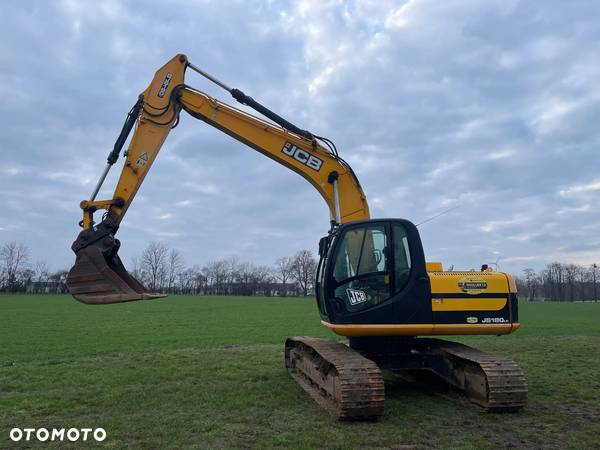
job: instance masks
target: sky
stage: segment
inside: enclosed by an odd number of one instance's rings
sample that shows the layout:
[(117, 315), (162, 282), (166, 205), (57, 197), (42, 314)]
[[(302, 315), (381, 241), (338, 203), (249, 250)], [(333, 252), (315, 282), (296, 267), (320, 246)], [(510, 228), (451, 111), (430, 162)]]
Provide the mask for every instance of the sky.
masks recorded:
[[(332, 139), (358, 175), (370, 205), (372, 217), (403, 217), (419, 224), (426, 257), (457, 269), (479, 268), (482, 263), (496, 263), (501, 270), (519, 274), (526, 266), (539, 270), (552, 261), (582, 264), (600, 263), (600, 57), (600, 3), (596, 1), (430, 0), (382, 1), (109, 1), (17, 1), (4, 1), (0, 43), (0, 243), (17, 240), (30, 246), (32, 261), (45, 260), (53, 271), (70, 267), (75, 258), (69, 247), (79, 232), (80, 201), (89, 197), (127, 114), (158, 68), (177, 53), (185, 53), (192, 63), (251, 96), (300, 127)], [(328, 231), (329, 211), (319, 194), (303, 178), (204, 123), (182, 114), (181, 123), (170, 135), (118, 231), (125, 266), (153, 239), (179, 250), (188, 266), (233, 256), (265, 265), (302, 249), (317, 250), (318, 239)], [(232, 97), (189, 70), (185, 83), (234, 105)], [(110, 198), (122, 165), (116, 164), (98, 198)]]

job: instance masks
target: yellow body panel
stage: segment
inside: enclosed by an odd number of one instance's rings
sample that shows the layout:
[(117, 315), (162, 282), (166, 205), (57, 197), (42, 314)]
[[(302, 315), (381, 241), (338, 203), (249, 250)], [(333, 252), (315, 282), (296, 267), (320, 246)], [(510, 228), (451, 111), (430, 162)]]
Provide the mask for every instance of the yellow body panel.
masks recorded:
[(508, 298), (432, 298), (432, 311), (498, 311), (505, 307)]
[(505, 273), (488, 271), (484, 272), (470, 271), (452, 272), (448, 271), (444, 272), (435, 272), (428, 272), (430, 279), (432, 296), (440, 295), (442, 298), (444, 294), (464, 294), (467, 298), (471, 296), (475, 297), (480, 294), (507, 294), (514, 291), (510, 288), (509, 276)]
[(388, 324), (366, 325), (354, 325), (332, 324), (322, 320), (321, 324), (341, 336), (414, 336), (437, 335), (501, 335), (511, 333), (520, 327), (520, 323), (494, 324)]
[(426, 270), (429, 272), (441, 272), (443, 271), (443, 267), (441, 262), (426, 262)]
[[(433, 312), (482, 311), (498, 311), (503, 309), (507, 304), (510, 293), (516, 293), (516, 289), (511, 286), (514, 282), (510, 276), (504, 273), (489, 270), (484, 272), (470, 271), (451, 272), (435, 271), (428, 271), (431, 285), (431, 308)], [(509, 334), (519, 328), (520, 323), (464, 323), (442, 324), (427, 323), (423, 324), (333, 324), (321, 320), (322, 325), (339, 335), (346, 336), (416, 336), (439, 335), (498, 335)], [(428, 263), (428, 268), (438, 268), (437, 264)]]

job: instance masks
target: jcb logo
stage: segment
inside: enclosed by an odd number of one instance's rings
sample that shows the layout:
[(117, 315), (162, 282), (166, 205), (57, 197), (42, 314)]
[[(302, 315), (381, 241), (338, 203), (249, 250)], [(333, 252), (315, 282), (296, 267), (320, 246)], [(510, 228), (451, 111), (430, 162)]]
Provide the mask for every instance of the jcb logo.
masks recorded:
[(323, 161), (315, 156), (304, 150), (288, 142), (287, 141), (282, 149), (283, 153), (293, 158), (303, 164), (316, 171), (320, 171)]
[(159, 96), (157, 97), (163, 98), (170, 83), (173, 77), (173, 74), (169, 72), (166, 76), (157, 95)]
[(350, 289), (346, 289), (349, 301), (351, 305), (355, 305), (366, 302), (368, 301), (368, 297), (366, 293), (364, 291), (360, 290)]

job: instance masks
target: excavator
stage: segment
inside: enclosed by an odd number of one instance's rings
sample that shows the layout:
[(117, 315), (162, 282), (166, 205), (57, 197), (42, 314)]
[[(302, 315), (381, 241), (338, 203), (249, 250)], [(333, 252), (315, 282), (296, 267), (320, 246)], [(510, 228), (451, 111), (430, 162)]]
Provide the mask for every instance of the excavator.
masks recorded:
[[(82, 201), (83, 220), (79, 223), (82, 230), (71, 247), (77, 258), (67, 277), (68, 289), (75, 299), (86, 304), (105, 304), (162, 298), (166, 295), (149, 291), (126, 270), (118, 255), (120, 243), (115, 237), (120, 224), (170, 132), (178, 124), (182, 110), (299, 174), (315, 187), (327, 203), (330, 212), (328, 233), (319, 241), (315, 294), (322, 325), (348, 340), (290, 337), (285, 342), (285, 367), (293, 379), (321, 406), (338, 420), (376, 420), (383, 414), (385, 393), (382, 371), (387, 370), (421, 384), (440, 382), (484, 410), (494, 412), (515, 412), (526, 406), (528, 387), (522, 370), (513, 360), (492, 355), (459, 343), (436, 338), (441, 335), (506, 335), (519, 329), (517, 289), (513, 277), (483, 266), (481, 271), (444, 271), (441, 262), (426, 262), (418, 228), (409, 220), (394, 218), (372, 219), (364, 192), (353, 169), (339, 154), (333, 142), (294, 125), (241, 91), (231, 87), (189, 62), (185, 55), (179, 53), (157, 71), (152, 81), (129, 112), (100, 178), (89, 200)], [(196, 72), (230, 93), (236, 101), (260, 113), (264, 119), (227, 104), (185, 84), (184, 77), (187, 69)], [(110, 169), (119, 159), (121, 151), (133, 129), (133, 134), (124, 155), (124, 164), (112, 198), (107, 200), (95, 199)], [(95, 223), (93, 214), (99, 210), (103, 211), (102, 219)]]

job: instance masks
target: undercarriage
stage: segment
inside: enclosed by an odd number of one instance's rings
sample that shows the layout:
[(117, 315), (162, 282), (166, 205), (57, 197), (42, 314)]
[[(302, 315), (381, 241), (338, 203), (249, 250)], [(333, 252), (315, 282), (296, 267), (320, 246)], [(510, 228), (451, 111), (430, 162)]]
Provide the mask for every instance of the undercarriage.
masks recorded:
[(306, 337), (293, 337), (286, 340), (285, 362), (288, 372), (313, 398), (333, 416), (341, 420), (375, 420), (383, 414), (385, 394), (381, 370), (388, 370), (421, 384), (430, 379), (431, 374), (444, 381), (471, 402), (489, 412), (515, 412), (523, 408), (527, 401), (527, 382), (521, 369), (514, 361), (489, 354), (456, 342), (425, 338), (404, 338), (370, 337), (350, 338), (349, 345), (337, 341)]

